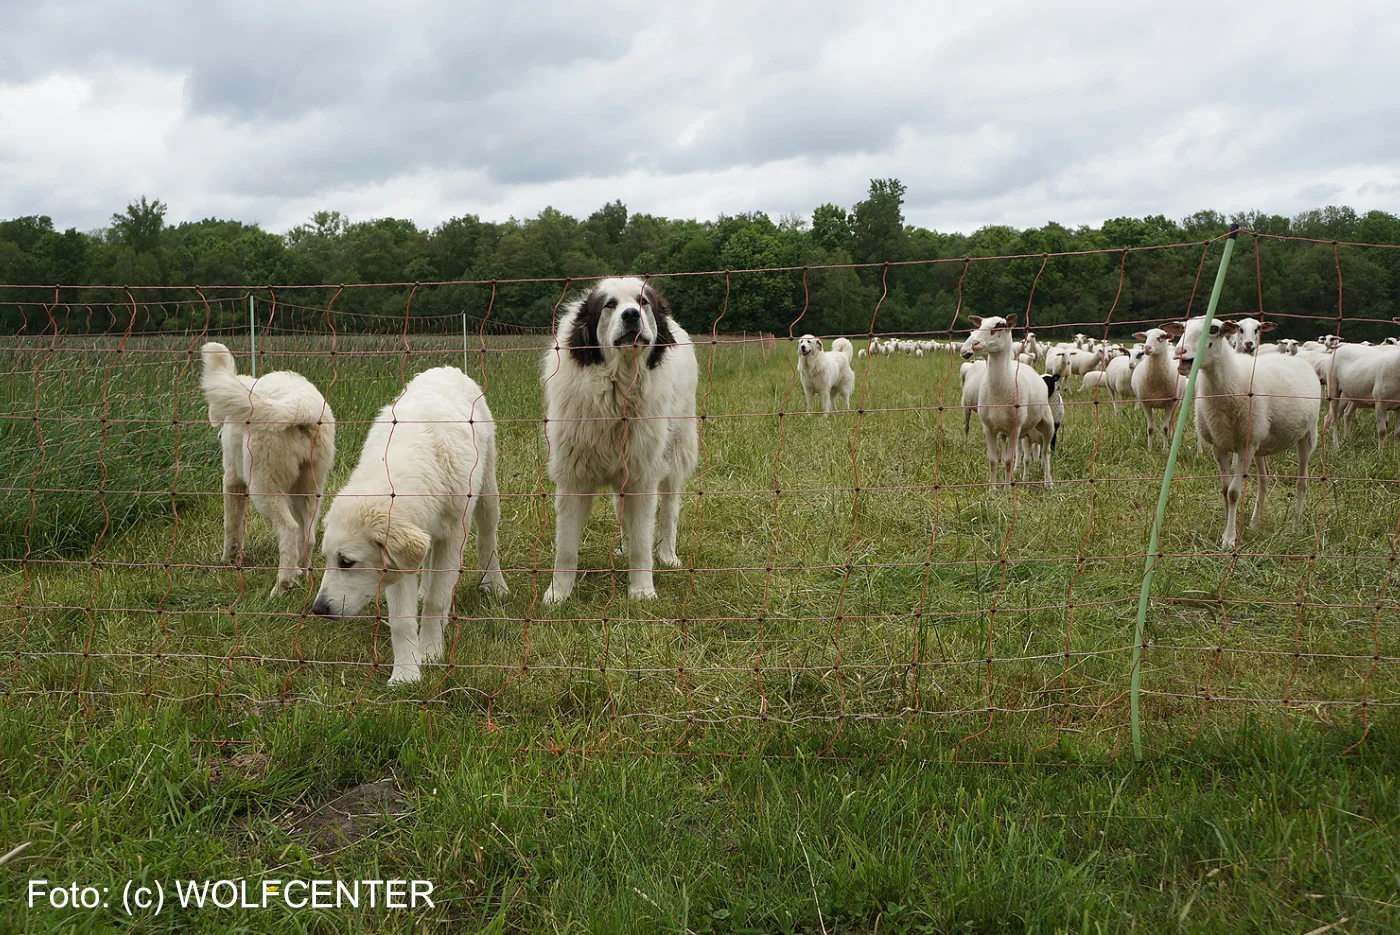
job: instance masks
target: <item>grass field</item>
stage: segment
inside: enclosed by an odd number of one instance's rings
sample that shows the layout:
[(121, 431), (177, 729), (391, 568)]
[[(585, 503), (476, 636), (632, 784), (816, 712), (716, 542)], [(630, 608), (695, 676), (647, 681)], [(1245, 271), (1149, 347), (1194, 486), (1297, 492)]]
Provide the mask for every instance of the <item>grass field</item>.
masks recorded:
[[(1132, 765), (1126, 732), (1134, 611), (1164, 456), (1144, 451), (1142, 415), (1070, 392), (1051, 491), (1032, 484), (990, 493), (978, 426), (965, 438), (953, 359), (880, 358), (858, 378), (859, 414), (806, 415), (791, 367), (792, 344), (700, 345), (701, 466), (681, 514), (682, 569), (658, 574), (658, 602), (627, 602), (610, 514), (599, 503), (580, 556), (589, 573), (562, 608), (539, 604), (554, 550), (540, 428), (537, 338), (501, 338), (468, 360), (500, 424), (501, 549), (511, 596), (488, 600), (463, 576), (447, 661), (411, 691), (387, 689), (388, 638), (372, 621), (332, 623), (307, 616), (312, 590), (269, 600), (275, 541), (251, 511), (244, 568), (222, 570), (217, 436), (204, 420), (193, 353), (202, 335), (154, 338), (11, 342), (3, 354), (0, 671), (0, 845), (34, 842), (0, 872), (0, 926), (30, 878), (118, 883), (132, 876), (424, 876), (449, 898), (426, 916), (204, 911), (125, 923), (131, 931), (1305, 931), (1347, 919), (1338, 931), (1386, 931), (1398, 924), (1396, 735), (1395, 448), (1378, 455), (1364, 414), (1359, 440), (1323, 450), (1301, 527), (1289, 521), (1293, 491), (1274, 487), (1266, 517), (1234, 556), (1216, 550), (1224, 515), (1212, 461), (1196, 456), (1190, 435), (1173, 491), (1148, 623), (1142, 706), (1149, 761)], [(339, 338), (268, 337), (259, 369), (296, 368), (320, 385), (340, 421), (333, 490), (350, 471), (371, 417), (415, 371), (463, 359), (453, 339)], [(100, 931), (115, 923), (111, 913), (42, 909), (10, 915), (14, 931)], [(349, 789), (375, 814), (336, 836), (317, 808)]]

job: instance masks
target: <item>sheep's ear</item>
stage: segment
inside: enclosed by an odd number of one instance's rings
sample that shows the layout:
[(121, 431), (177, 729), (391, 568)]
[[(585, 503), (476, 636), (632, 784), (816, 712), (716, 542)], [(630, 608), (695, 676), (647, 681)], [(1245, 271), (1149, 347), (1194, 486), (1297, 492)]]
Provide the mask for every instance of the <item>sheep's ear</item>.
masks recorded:
[(1221, 333), (1226, 335), (1239, 333), (1240, 327), (1238, 323), (1233, 321), (1223, 321), (1221, 324)]
[(1184, 323), (1178, 322), (1167, 322), (1162, 325), (1163, 330), (1172, 336), (1179, 337), (1185, 332)]
[[(983, 319), (978, 316), (971, 316), (970, 320), (974, 327), (981, 327)], [(1396, 321), (1400, 323), (1400, 318), (1397, 318)]]
[(1147, 336), (1145, 332), (1135, 332), (1132, 336), (1137, 339), (1146, 341)]
[(1265, 332), (1270, 331), (1275, 329), (1278, 323), (1272, 322), (1265, 322), (1260, 325), (1261, 332)]
[(1015, 328), (1017, 325), (1017, 315), (1013, 313), (1005, 317), (1006, 324), (1008, 328)]

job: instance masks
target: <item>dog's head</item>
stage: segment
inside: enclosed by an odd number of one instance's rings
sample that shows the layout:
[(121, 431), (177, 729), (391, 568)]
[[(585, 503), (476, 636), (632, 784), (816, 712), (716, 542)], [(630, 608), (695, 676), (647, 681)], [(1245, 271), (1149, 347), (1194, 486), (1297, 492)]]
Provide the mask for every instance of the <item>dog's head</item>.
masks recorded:
[(822, 341), (811, 334), (805, 334), (799, 339), (798, 344), (800, 354), (805, 357), (822, 349)]
[(386, 575), (418, 572), (431, 543), (428, 533), (403, 517), (404, 510), (395, 515), (387, 498), (380, 496), (358, 497), (339, 495), (326, 514), (322, 542), (325, 570), (312, 610), (317, 615), (336, 617), (354, 616), (375, 596)]
[(583, 366), (602, 364), (629, 350), (644, 352), (647, 367), (652, 370), (660, 364), (668, 347), (675, 343), (669, 327), (670, 311), (665, 299), (658, 291), (636, 278), (613, 278), (600, 281), (570, 309), (571, 325), (566, 342), (571, 358)]

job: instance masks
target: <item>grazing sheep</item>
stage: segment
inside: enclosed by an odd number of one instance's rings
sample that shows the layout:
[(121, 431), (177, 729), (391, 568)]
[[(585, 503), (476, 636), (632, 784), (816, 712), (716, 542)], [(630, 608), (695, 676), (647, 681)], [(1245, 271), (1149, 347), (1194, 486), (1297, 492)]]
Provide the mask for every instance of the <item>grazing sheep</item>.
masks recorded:
[(961, 353), (966, 360), (985, 352), (987, 363), (978, 398), (978, 414), (984, 428), (992, 485), (999, 485), (1001, 469), (1005, 465), (1006, 484), (1012, 483), (1020, 453), (1020, 440), (1024, 436), (1030, 444), (1040, 446), (1045, 486), (1051, 486), (1050, 443), (1055, 434), (1054, 419), (1044, 381), (1032, 369), (1018, 363), (1012, 351), (1011, 330), (1015, 325), (1016, 316), (972, 318), (976, 329), (963, 345)]
[(1173, 356), (1172, 335), (1160, 328), (1153, 328), (1146, 332), (1140, 332), (1133, 335), (1144, 342), (1143, 358), (1132, 371), (1131, 378), (1133, 393), (1146, 415), (1148, 452), (1153, 449), (1153, 437), (1156, 432), (1155, 418), (1158, 410), (1165, 410), (1162, 426), (1164, 452), (1170, 447), (1175, 412), (1180, 399), (1178, 376)]
[[(1234, 352), (1226, 341), (1239, 327), (1232, 322), (1212, 322), (1199, 362), (1196, 402), (1198, 432), (1212, 448), (1217, 460), (1226, 507), (1226, 519), (1221, 548), (1231, 549), (1237, 540), (1236, 515), (1244, 487), (1244, 472), (1253, 461), (1259, 486), (1251, 526), (1261, 518), (1268, 485), (1267, 456), (1295, 446), (1299, 457), (1296, 515), (1301, 520), (1310, 457), (1316, 445), (1322, 389), (1314, 371), (1304, 362), (1280, 354), (1256, 358)], [(1177, 349), (1179, 373), (1189, 373), (1204, 328), (1204, 318), (1197, 317), (1183, 323), (1169, 323), (1163, 330), (1179, 338)]]

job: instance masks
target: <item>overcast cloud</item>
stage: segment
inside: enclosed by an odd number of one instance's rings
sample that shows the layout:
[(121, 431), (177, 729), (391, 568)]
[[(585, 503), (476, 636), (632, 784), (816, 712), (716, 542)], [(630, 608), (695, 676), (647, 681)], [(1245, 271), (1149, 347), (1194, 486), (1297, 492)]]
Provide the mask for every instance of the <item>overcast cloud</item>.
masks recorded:
[(908, 221), (937, 229), (969, 231), (985, 224), (1097, 223), (1112, 216), (1260, 209), (1284, 214), (1332, 203), (1400, 212), (1400, 11), (1388, 2), (1138, 3), (1108, 2), (519, 3), (387, 2), (12, 2), (0, 38), (0, 217), (48, 213), (59, 227), (96, 228), (140, 194), (166, 201), (171, 222), (213, 216), (237, 218), (283, 232), (320, 209), (337, 209), (356, 219), (393, 215), (429, 226), (468, 212), (493, 220), (534, 216), (548, 204), (579, 217), (618, 197), (633, 211), (703, 219), (750, 210), (804, 215), (828, 200), (847, 206), (863, 197), (869, 178), (895, 176), (906, 182)]

